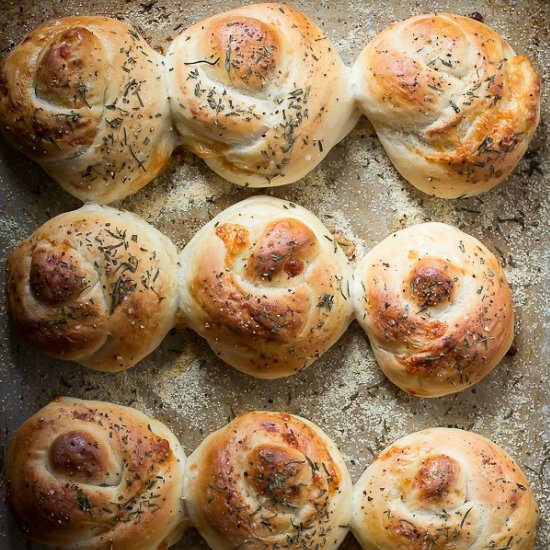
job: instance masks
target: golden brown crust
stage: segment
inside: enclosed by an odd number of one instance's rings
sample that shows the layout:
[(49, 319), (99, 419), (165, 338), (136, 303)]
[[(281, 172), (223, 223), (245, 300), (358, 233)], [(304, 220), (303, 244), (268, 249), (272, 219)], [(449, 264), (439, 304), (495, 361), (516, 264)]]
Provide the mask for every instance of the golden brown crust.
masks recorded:
[(416, 16), (395, 24), (378, 35), (363, 51), (354, 67), (354, 79), (359, 107), (373, 123), (384, 146), (395, 166), (406, 179), (425, 193), (448, 198), (481, 193), (495, 186), (510, 174), (525, 152), (539, 121), (540, 101), (540, 80), (527, 58), (516, 55), (507, 42), (489, 27), (471, 18), (445, 13)]
[(8, 259), (7, 291), (10, 316), (19, 332), (41, 351), (58, 358), (74, 360), (91, 368), (110, 371), (121, 370), (132, 366), (155, 348), (174, 325), (177, 305), (175, 265), (175, 249), (168, 239), (142, 220), (130, 214), (95, 205), (89, 205), (78, 210), (61, 215), (47, 222), (12, 252)]
[(393, 550), (397, 548), (405, 550), (476, 550), (484, 548), (507, 548), (511, 550), (532, 550), (534, 542), (538, 515), (537, 506), (525, 476), (517, 464), (499, 446), (476, 434), (455, 429), (435, 428), (415, 433), (399, 440), (383, 451), (367, 469), (354, 488), (351, 529), (364, 550)]
[(282, 219), (269, 224), (252, 250), (247, 263), (247, 274), (251, 277), (271, 280), (278, 275), (282, 275), (291, 278), (296, 276), (303, 272), (306, 261), (314, 257), (318, 252), (317, 242), (314, 233), (305, 225), (297, 220), (289, 219)]
[(241, 371), (263, 378), (276, 378), (290, 375), (310, 364), (333, 344), (347, 328), (352, 310), (349, 293), (349, 268), (345, 257), (321, 222), (306, 210), (275, 198), (258, 196), (241, 202), (221, 213), (198, 233), (180, 256), (181, 310), (188, 325), (208, 340), (211, 347), (222, 359)]
[[(209, 37), (212, 53), (215, 58), (223, 59), (225, 63), (218, 62), (213, 69), (217, 78), (223, 80), (227, 79), (228, 83), (244, 88), (248, 88), (252, 91), (262, 91), (275, 76), (281, 50), (280, 36), (273, 32), (269, 25), (258, 19), (250, 17), (233, 17), (226, 15), (225, 19), (219, 19), (216, 24), (209, 27), (211, 31)], [(229, 68), (229, 75), (225, 65), (226, 57)]]
[(6, 472), (8, 487), (8, 502), (18, 524), (28, 538), (55, 548), (73, 548), (77, 545), (88, 550), (123, 548), (127, 550), (149, 550), (165, 548), (164, 544), (175, 543), (186, 522), (181, 503), (182, 482), (185, 456), (176, 438), (163, 424), (132, 409), (107, 403), (66, 398), (57, 398), (25, 422), (17, 431), (10, 446)]
[[(83, 27), (74, 26), (56, 36), (47, 49), (45, 47), (38, 63), (38, 68), (36, 74), (36, 91), (37, 97), (58, 105), (74, 109), (81, 109), (88, 103), (96, 104), (105, 92), (105, 66), (100, 66), (94, 69), (94, 73), (86, 72), (85, 68), (93, 66), (104, 52), (100, 42), (90, 31)], [(97, 77), (90, 80), (89, 86), (84, 80), (93, 76)], [(87, 93), (83, 93), (85, 87)]]
[(105, 450), (99, 447), (97, 443), (92, 436), (84, 431), (75, 431), (77, 430), (64, 433), (58, 436), (51, 444), (49, 451), (49, 460), (51, 468), (54, 472), (67, 476), (74, 480), (90, 481), (99, 478), (103, 472), (108, 459)]
[(29, 280), (31, 290), (36, 299), (50, 306), (59, 306), (67, 302), (73, 301), (84, 289), (86, 285), (86, 275), (79, 267), (67, 243), (61, 243), (58, 247), (51, 246), (47, 248), (35, 248), (32, 253)]
[(351, 495), (351, 482), (345, 466), (335, 446), (321, 430), (303, 419), (286, 413), (252, 412), (238, 417), (225, 427), (209, 436), (190, 457), (185, 479), (185, 497), (193, 522), (214, 550), (238, 548), (308, 548), (335, 549), (346, 535)]
[(8, 55), (0, 69), (0, 126), (12, 143), (35, 160), (66, 190), (81, 199), (110, 202), (136, 192), (158, 174), (169, 160), (174, 144), (164, 80), (163, 59), (130, 27), (117, 20), (101, 17), (79, 16), (53, 20), (38, 26)]
[(170, 100), (175, 124), (187, 148), (203, 158), (212, 169), (228, 180), (240, 185), (262, 187), (294, 182), (314, 168), (335, 144), (349, 132), (358, 118), (347, 82), (349, 71), (321, 30), (305, 16), (288, 5), (275, 3), (245, 6), (211, 17), (186, 29), (172, 43), (167, 57)]
[(460, 271), (444, 260), (440, 258), (425, 257), (415, 264), (412, 272), (410, 273), (408, 281), (405, 281), (405, 293), (407, 291), (418, 307), (423, 308), (437, 306), (444, 302), (451, 302), (455, 289), (458, 276)]
[(476, 383), (489, 373), (502, 359), (512, 343), (514, 320), (510, 291), (503, 270), (495, 256), (477, 240), (448, 225), (437, 223), (427, 223), (414, 226), (390, 236), (368, 253), (357, 267), (353, 289), (354, 306), (358, 320), (368, 335), (378, 362), (384, 372), (394, 383), (407, 392), (424, 397), (434, 397), (459, 391)]

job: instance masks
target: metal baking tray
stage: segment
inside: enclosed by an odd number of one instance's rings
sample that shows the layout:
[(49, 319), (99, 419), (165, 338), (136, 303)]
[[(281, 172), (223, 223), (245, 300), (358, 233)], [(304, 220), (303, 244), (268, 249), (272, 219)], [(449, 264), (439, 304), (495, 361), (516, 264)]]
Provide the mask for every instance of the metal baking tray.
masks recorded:
[[(10, 436), (20, 423), (55, 395), (107, 400), (136, 407), (168, 424), (180, 439), (189, 455), (209, 432), (218, 428), (238, 413), (255, 409), (285, 410), (305, 416), (320, 425), (340, 446), (354, 481), (382, 448), (402, 435), (431, 426), (455, 426), (475, 431), (492, 439), (510, 452), (526, 471), (542, 510), (536, 550), (550, 549), (550, 430), (548, 420), (550, 405), (550, 370), (549, 190), (550, 154), (547, 145), (548, 90), (544, 90), (542, 122), (527, 154), (507, 182), (479, 197), (451, 201), (426, 197), (403, 180), (391, 165), (369, 123), (363, 118), (351, 134), (308, 176), (295, 184), (268, 190), (271, 194), (297, 202), (315, 212), (326, 224), (342, 231), (356, 246), (357, 257), (393, 231), (425, 220), (451, 223), (486, 243), (500, 258), (513, 289), (516, 311), (516, 335), (512, 351), (496, 370), (473, 388), (444, 398), (426, 400), (408, 396), (386, 380), (376, 364), (365, 336), (355, 322), (341, 340), (309, 369), (291, 378), (274, 381), (255, 380), (221, 363), (200, 338), (187, 330), (173, 331), (150, 357), (134, 368), (118, 374), (99, 373), (41, 356), (16, 337), (9, 326), (3, 292), (1, 297), (0, 360), (1, 454), (2, 463)], [(425, 12), (443, 9), (461, 14), (480, 13), (489, 25), (508, 38), (516, 51), (529, 56), (545, 83), (549, 76), (548, 56), (550, 5), (544, 0), (462, 0), (401, 2), (306, 0), (292, 3), (322, 26), (347, 63), (352, 63), (366, 43), (391, 22)], [(148, 40), (162, 52), (181, 29), (208, 16), (242, 4), (234, 0), (195, 1), (151, 0), (41, 0), (3, 1), (0, 17), (0, 50), (3, 55), (37, 24), (54, 17), (93, 14), (124, 17), (139, 28)], [(179, 153), (165, 173), (134, 196), (114, 205), (140, 214), (183, 247), (196, 230), (224, 208), (255, 193), (223, 181), (192, 155)], [(80, 203), (61, 190), (34, 164), (0, 139), (0, 201), (2, 262), (13, 246), (53, 215), (78, 207)], [(11, 522), (2, 497), (0, 504), (0, 549), (29, 548)], [(176, 548), (193, 550), (207, 547), (192, 529)], [(342, 547), (346, 550), (359, 548), (350, 536)]]

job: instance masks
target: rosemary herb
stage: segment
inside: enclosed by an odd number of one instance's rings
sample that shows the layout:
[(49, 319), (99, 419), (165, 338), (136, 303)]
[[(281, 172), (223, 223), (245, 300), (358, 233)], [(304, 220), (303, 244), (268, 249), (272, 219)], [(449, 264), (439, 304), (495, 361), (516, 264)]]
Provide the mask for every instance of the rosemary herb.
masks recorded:
[(462, 529), (466, 520), (466, 519), (471, 511), (472, 511), (473, 507), (472, 507), (467, 510), (462, 519), (460, 525), (460, 529)]
[(87, 87), (84, 83), (80, 83), (76, 85), (76, 89), (80, 96), (82, 100), (86, 105), (88, 108), (92, 108), (88, 101), (87, 98)]
[(93, 506), (92, 505), (88, 498), (84, 493), (78, 486), (76, 489), (76, 494), (77, 502), (79, 509), (85, 512), (89, 512), (91, 511)]
[(213, 61), (209, 61), (205, 59), (203, 60), (199, 60), (191, 62), (185, 62), (182, 64), (187, 65), (193, 65), (200, 64), (204, 63), (212, 66), (217, 65), (217, 64), (220, 60), (219, 56), (218, 58), (217, 58)]
[(321, 308), (325, 308), (329, 310), (329, 311), (333, 309), (332, 308), (334, 304), (334, 295), (326, 293), (320, 298), (320, 299), (317, 305), (317, 307)]
[(225, 69), (228, 75), (230, 74), (231, 64), (231, 42), (232, 38), (230, 34), (229, 39), (229, 43), (226, 49), (225, 60)]

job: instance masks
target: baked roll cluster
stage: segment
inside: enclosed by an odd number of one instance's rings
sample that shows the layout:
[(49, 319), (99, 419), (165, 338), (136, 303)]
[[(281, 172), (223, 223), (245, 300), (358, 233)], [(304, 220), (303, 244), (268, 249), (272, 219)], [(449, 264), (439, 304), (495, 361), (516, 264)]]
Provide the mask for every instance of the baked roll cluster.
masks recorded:
[(349, 70), (323, 32), (303, 14), (288, 5), (278, 4), (258, 4), (243, 7), (214, 16), (183, 31), (172, 43), (168, 55), (170, 100), (175, 124), (188, 148), (204, 159), (208, 166), (227, 180), (244, 186), (263, 187), (294, 182), (308, 173), (325, 157), (329, 150), (350, 131), (358, 119), (349, 85)]
[(435, 397), (460, 391), (478, 382), (498, 364), (510, 347), (513, 338), (514, 318), (511, 294), (502, 268), (495, 256), (479, 241), (451, 226), (440, 223), (423, 223), (394, 233), (368, 252), (355, 271), (353, 294), (356, 317), (368, 336), (378, 364), (392, 382), (409, 393), (425, 397)]
[(327, 228), (312, 213), (294, 203), (267, 196), (255, 196), (226, 209), (202, 228), (178, 256), (172, 242), (134, 214), (92, 204), (50, 220), (13, 251), (8, 259), (7, 290), (9, 311), (16, 328), (38, 349), (56, 358), (73, 360), (96, 370), (113, 371), (128, 369), (154, 350), (173, 326), (187, 326), (206, 339), (213, 351), (225, 362), (243, 372), (259, 378), (273, 379), (295, 374), (323, 355), (344, 334), (354, 314), (369, 337), (377, 362), (391, 381), (407, 392), (426, 398), (458, 392), (478, 382), (500, 362), (513, 340), (514, 315), (510, 291), (502, 268), (495, 256), (482, 243), (445, 223), (423, 223), (393, 234), (371, 250), (352, 272), (345, 255)]
[(448, 198), (476, 195), (492, 188), (508, 176), (525, 153), (539, 121), (540, 111), (540, 80), (528, 59), (517, 55), (502, 37), (487, 26), (471, 18), (446, 13), (421, 15), (397, 23), (382, 32), (363, 50), (353, 68), (355, 91), (359, 108), (373, 124), (384, 148), (395, 166), (405, 179), (427, 194)]
[(105, 371), (118, 371), (132, 366), (157, 347), (166, 334), (175, 324), (178, 297), (175, 265), (177, 252), (169, 239), (143, 220), (132, 214), (90, 203), (75, 211), (62, 214), (48, 221), (11, 253), (7, 263), (7, 296), (10, 315), (16, 329), (38, 349), (56, 358), (72, 360), (94, 369)]
[[(379, 34), (364, 50), (350, 71), (323, 32), (307, 17), (290, 6), (275, 3), (246, 6), (208, 18), (183, 31), (172, 43), (164, 59), (131, 28), (119, 21), (102, 17), (70, 17), (47, 22), (30, 33), (7, 57), (0, 71), (0, 125), (7, 137), (72, 194), (81, 199), (110, 202), (136, 192), (164, 169), (177, 142), (198, 155), (219, 175), (238, 185), (261, 187), (291, 183), (306, 175), (351, 131), (361, 112), (371, 120), (387, 153), (401, 174), (421, 191), (450, 199), (485, 192), (508, 176), (527, 149), (540, 117), (540, 80), (527, 58), (516, 55), (507, 42), (489, 27), (470, 18), (447, 14), (425, 14), (396, 24)], [(181, 135), (176, 141), (172, 123)]]
[(313, 169), (355, 124), (359, 116), (348, 84), (350, 71), (321, 30), (303, 14), (284, 4), (259, 4), (226, 12), (192, 26), (173, 41), (166, 59), (152, 49), (134, 29), (117, 20), (101, 17), (68, 17), (43, 24), (30, 33), (7, 57), (0, 72), (0, 124), (8, 139), (37, 162), (70, 193), (81, 199), (108, 203), (136, 192), (164, 169), (177, 143), (171, 118), (181, 134), (179, 142), (204, 159), (211, 168), (229, 181), (250, 187), (279, 185), (296, 181)]
[(350, 294), (351, 275), (346, 257), (329, 232), (312, 213), (290, 202), (266, 196), (255, 196), (228, 208), (201, 229), (185, 248), (179, 259), (180, 307), (183, 317), (191, 328), (205, 338), (218, 356), (237, 369), (260, 378), (277, 378), (293, 374), (309, 365), (337, 341), (349, 325), (353, 313)]
[(54, 20), (37, 27), (7, 56), (0, 71), (0, 121), (2, 129), (10, 141), (41, 165), (43, 169), (67, 191), (82, 200), (94, 200), (107, 203), (136, 192), (158, 174), (167, 163), (175, 145), (166, 93), (164, 61), (134, 29), (113, 18), (78, 16)]
[(353, 315), (350, 290), (351, 272), (346, 257), (330, 233), (312, 213), (290, 202), (260, 195), (241, 202), (224, 211), (198, 232), (178, 258), (172, 242), (136, 215), (93, 204), (52, 219), (16, 248), (8, 259), (7, 290), (10, 315), (18, 331), (40, 350), (54, 357), (76, 361), (90, 368), (107, 371), (123, 370), (132, 366), (156, 348), (170, 329), (177, 325), (187, 325), (204, 337), (215, 352), (227, 363), (242, 371), (261, 378), (276, 378), (290, 375), (308, 366), (332, 346), (348, 327)]
[(187, 523), (182, 497), (185, 455), (176, 437), (166, 426), (132, 408), (101, 402), (62, 397), (57, 398), (26, 421), (16, 432), (9, 449), (6, 470), (8, 502), (15, 519), (25, 536), (32, 540), (56, 549), (83, 548), (90, 550), (113, 548), (129, 550), (161, 550), (177, 542)]
[(316, 548), (329, 550), (337, 548), (349, 530), (352, 485), (346, 466), (333, 442), (316, 426), (304, 419), (286, 413), (264, 412), (252, 412), (238, 417), (222, 429), (210, 435), (190, 457), (185, 475), (184, 495), (188, 512), (193, 523), (213, 550), (276, 548)]
[(20, 426), (11, 443), (7, 461), (8, 503), (25, 536), (54, 548), (162, 550), (175, 543), (186, 527), (194, 525), (213, 550), (274, 548), (334, 550), (340, 545), (350, 528), (364, 550), (441, 549), (474, 550), (484, 548), (532, 549), (539, 512), (526, 478), (519, 466), (499, 447), (478, 434), (455, 429), (435, 428), (414, 433), (395, 442), (375, 459), (353, 488), (347, 468), (335, 444), (320, 428), (305, 419), (283, 412), (257, 411), (243, 414), (205, 439), (187, 460), (179, 443), (166, 426), (131, 408), (101, 402), (59, 397)]
[(397, 441), (382, 452), (366, 470), (354, 487), (351, 529), (364, 550), (425, 549), (441, 550), (451, 548), (458, 550), (496, 549), (531, 550), (534, 544), (538, 514), (537, 506), (527, 480), (521, 469), (504, 450), (480, 435), (458, 429), (434, 428), (411, 434)]

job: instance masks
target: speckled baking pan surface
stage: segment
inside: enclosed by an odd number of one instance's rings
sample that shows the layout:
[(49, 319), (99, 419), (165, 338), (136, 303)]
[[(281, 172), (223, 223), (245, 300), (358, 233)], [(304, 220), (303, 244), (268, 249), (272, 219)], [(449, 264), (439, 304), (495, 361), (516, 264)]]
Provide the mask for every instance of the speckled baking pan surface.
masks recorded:
[[(131, 370), (115, 374), (96, 373), (73, 364), (52, 360), (32, 351), (10, 331), (3, 292), (0, 379), (2, 460), (13, 431), (26, 418), (56, 395), (106, 400), (135, 407), (164, 421), (180, 439), (189, 455), (206, 435), (242, 412), (257, 409), (284, 410), (307, 417), (322, 427), (338, 443), (355, 481), (374, 456), (392, 441), (410, 432), (433, 426), (453, 426), (480, 432), (508, 450), (525, 469), (542, 510), (536, 550), (550, 548), (550, 383), (550, 305), (549, 151), (547, 146), (548, 92), (543, 88), (542, 121), (528, 152), (511, 177), (496, 189), (478, 197), (450, 201), (426, 197), (400, 178), (383, 151), (369, 123), (363, 118), (351, 134), (305, 180), (267, 192), (298, 203), (316, 213), (328, 226), (342, 232), (354, 245), (356, 260), (391, 232), (425, 220), (447, 222), (482, 240), (501, 259), (513, 291), (517, 316), (513, 348), (500, 366), (476, 386), (461, 393), (429, 401), (408, 396), (386, 380), (376, 364), (366, 337), (355, 322), (341, 340), (308, 370), (290, 378), (273, 381), (258, 380), (241, 374), (218, 360), (204, 341), (190, 331), (173, 331), (153, 354)], [(543, 1), (412, 2), (322, 1), (292, 2), (321, 26), (349, 64), (373, 36), (393, 21), (436, 9), (463, 14), (480, 13), (488, 23), (510, 41), (516, 52), (529, 56), (545, 83), (550, 75), (547, 48), (550, 37), (550, 4)], [(3, 3), (0, 18), (0, 52), (1, 57), (37, 24), (54, 17), (91, 14), (126, 17), (162, 53), (180, 30), (208, 16), (242, 4), (234, 0), (198, 2), (96, 0), (92, 2), (41, 0)], [(138, 213), (167, 235), (181, 248), (202, 225), (228, 206), (255, 193), (223, 181), (194, 156), (176, 157), (166, 172), (134, 196), (113, 205)], [(0, 139), (0, 194), (2, 262), (14, 246), (53, 215), (79, 207), (79, 202), (62, 191), (37, 166)], [(9, 520), (3, 498), (0, 503), (0, 549), (29, 548)], [(207, 545), (191, 530), (176, 548), (203, 549)], [(358, 548), (350, 535), (342, 549)]]

